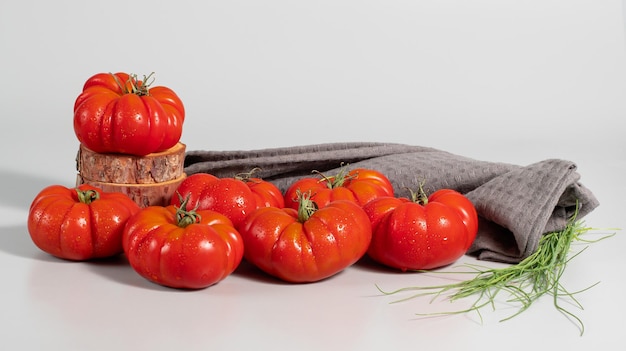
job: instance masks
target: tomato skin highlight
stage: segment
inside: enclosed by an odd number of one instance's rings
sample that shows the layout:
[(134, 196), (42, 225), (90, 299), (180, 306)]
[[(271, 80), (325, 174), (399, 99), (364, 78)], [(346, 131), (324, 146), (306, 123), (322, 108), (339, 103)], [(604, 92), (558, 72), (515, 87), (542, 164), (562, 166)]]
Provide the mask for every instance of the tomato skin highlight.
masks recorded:
[(359, 205), (351, 201), (339, 200), (330, 203), (325, 207), (316, 211), (302, 223), (298, 218), (298, 212), (291, 208), (264, 207), (256, 210), (248, 216), (239, 229), (244, 241), (245, 258), (266, 273), (288, 282), (297, 283), (305, 283), (316, 282), (331, 277), (358, 261), (366, 252), (371, 239), (371, 226), (367, 215)]
[(394, 196), (394, 191), (393, 186), (389, 180), (385, 175), (378, 171), (369, 169), (358, 168), (345, 173), (341, 173), (335, 176), (325, 178), (309, 177), (303, 178), (296, 181), (285, 191), (285, 207), (298, 209), (297, 193), (310, 192), (312, 200), (321, 208), (325, 206), (329, 203), (336, 200), (347, 200), (355, 202), (362, 206), (375, 198), (383, 196)]
[(128, 220), (123, 237), (123, 247), (130, 264), (139, 275), (154, 283), (168, 287), (182, 289), (202, 289), (222, 281), (238, 267), (243, 257), (243, 241), (231, 221), (225, 216), (212, 210), (198, 210), (199, 221), (184, 227), (179, 226), (177, 216), (178, 207), (171, 205), (166, 207), (158, 206), (146, 207)]
[(149, 87), (128, 74), (121, 73), (98, 73), (88, 79), (83, 86), (83, 90), (76, 99), (74, 105), (74, 130), (79, 142), (94, 152), (103, 153), (118, 153), (142, 156), (156, 152), (165, 151), (178, 143), (182, 134), (185, 111), (182, 101), (171, 89), (161, 86)]
[[(38, 248), (47, 253), (59, 258), (76, 261), (110, 257), (123, 252), (122, 243), (123, 229), (127, 220), (140, 210), (139, 206), (127, 196), (121, 193), (105, 192), (98, 188), (88, 185), (81, 185), (75, 188), (69, 188), (59, 185), (51, 185), (41, 190), (30, 205), (27, 225), (29, 233), (33, 242)], [(97, 198), (88, 203), (81, 202), (77, 192), (97, 192)]]
[(467, 252), (476, 236), (478, 228), (478, 218), (472, 203), (460, 193), (446, 188), (432, 194), (425, 205), (403, 198), (388, 197), (376, 199), (365, 205), (364, 209), (372, 224), (372, 240), (367, 253), (373, 260), (386, 266), (404, 271), (433, 269), (448, 265), (454, 262)]

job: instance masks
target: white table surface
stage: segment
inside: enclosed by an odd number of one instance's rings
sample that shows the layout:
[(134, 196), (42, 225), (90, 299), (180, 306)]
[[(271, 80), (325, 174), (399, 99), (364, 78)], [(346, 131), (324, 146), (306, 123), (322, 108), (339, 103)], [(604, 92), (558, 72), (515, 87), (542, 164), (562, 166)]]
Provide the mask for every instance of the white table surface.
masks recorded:
[[(2, 279), (0, 306), (0, 342), (6, 350), (432, 350), (484, 349), (533, 350), (542, 347), (564, 350), (610, 349), (622, 343), (626, 325), (624, 233), (604, 228), (626, 228), (624, 199), (626, 84), (623, 5), (621, 1), (272, 1), (192, 2), (109, 1), (96, 3), (34, 0), (30, 2), (4, 1), (0, 6), (0, 120), (2, 160), (0, 167), (0, 272)], [(445, 282), (440, 276), (391, 273), (361, 262), (326, 281), (303, 285), (285, 284), (263, 275), (245, 263), (221, 283), (200, 291), (178, 291), (151, 284), (135, 273), (122, 258), (105, 262), (65, 263), (38, 250), (27, 235), (26, 220), (30, 202), (43, 187), (53, 184), (73, 185), (76, 173), (74, 160), (78, 144), (72, 129), (72, 107), (85, 79), (96, 72), (156, 73), (157, 82), (175, 89), (184, 101), (188, 112), (182, 139), (189, 149), (231, 150), (300, 145), (336, 141), (389, 141), (436, 147), (477, 159), (525, 165), (551, 157), (576, 161), (582, 183), (593, 191), (602, 204), (584, 220), (593, 229), (590, 239), (615, 231), (615, 237), (592, 244), (569, 264), (562, 282), (571, 292), (601, 282), (577, 296), (584, 311), (562, 302), (585, 322), (583, 337), (574, 323), (555, 310), (548, 295), (522, 314), (506, 322), (498, 321), (516, 310), (499, 297), (496, 311), (482, 310), (482, 320), (474, 313), (432, 318), (419, 317), (414, 314), (466, 307), (469, 302), (430, 301), (426, 298), (392, 304), (396, 297), (380, 296), (375, 283), (386, 289)], [(466, 256), (459, 263), (476, 261)]]

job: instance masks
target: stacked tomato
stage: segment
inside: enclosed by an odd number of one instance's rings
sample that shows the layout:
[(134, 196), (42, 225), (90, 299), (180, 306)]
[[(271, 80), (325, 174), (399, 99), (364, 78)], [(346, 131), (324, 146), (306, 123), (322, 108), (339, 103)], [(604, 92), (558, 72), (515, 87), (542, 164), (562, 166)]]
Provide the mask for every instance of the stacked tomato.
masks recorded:
[(99, 153), (118, 153), (142, 156), (152, 153), (166, 150), (178, 143), (181, 137), (185, 111), (182, 101), (172, 89), (162, 86), (151, 86), (154, 81), (151, 74), (141, 80), (135, 75), (124, 73), (98, 73), (88, 79), (74, 104), (74, 130), (78, 140), (88, 148)]
[[(124, 254), (134, 271), (149, 281), (172, 288), (199, 289), (215, 284), (233, 273), (244, 258), (267, 274), (288, 282), (299, 283), (315, 282), (331, 277), (357, 262), (366, 255), (382, 265), (403, 271), (431, 269), (450, 264), (466, 253), (476, 236), (478, 227), (477, 213), (471, 202), (462, 194), (450, 189), (441, 189), (427, 197), (421, 185), (408, 197), (396, 197), (392, 184), (384, 174), (375, 170), (344, 166), (338, 174), (329, 176), (314, 173), (291, 184), (284, 194), (271, 182), (254, 177), (254, 171), (223, 178), (202, 172), (188, 176), (179, 186), (169, 205), (141, 208), (123, 193), (108, 193), (92, 186), (83, 185), (72, 189), (57, 185), (45, 188), (36, 196), (29, 211), (28, 230), (35, 245), (45, 252), (63, 259), (81, 261)], [(184, 110), (179, 98), (168, 88), (148, 88), (148, 84), (127, 74), (97, 74), (88, 80), (82, 94), (76, 99), (74, 127), (80, 141), (97, 151), (144, 154), (170, 147), (180, 139)], [(154, 130), (146, 131), (145, 125), (152, 125)]]

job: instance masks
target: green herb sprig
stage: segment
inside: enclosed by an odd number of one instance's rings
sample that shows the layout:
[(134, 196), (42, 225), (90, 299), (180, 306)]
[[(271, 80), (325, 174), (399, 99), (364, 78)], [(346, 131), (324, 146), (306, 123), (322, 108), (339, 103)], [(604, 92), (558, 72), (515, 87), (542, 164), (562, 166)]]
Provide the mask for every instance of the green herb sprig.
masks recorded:
[[(387, 296), (409, 291), (418, 291), (418, 293), (391, 303), (396, 303), (427, 295), (433, 296), (433, 301), (438, 297), (447, 297), (451, 301), (476, 296), (475, 300), (469, 308), (460, 310), (434, 313), (436, 315), (458, 314), (476, 311), (482, 323), (481, 309), (490, 305), (495, 310), (496, 297), (502, 293), (508, 293), (510, 297), (506, 302), (519, 304), (520, 308), (513, 314), (500, 321), (506, 321), (518, 315), (529, 308), (533, 302), (545, 295), (551, 295), (556, 309), (573, 320), (580, 330), (580, 335), (584, 334), (584, 322), (572, 312), (562, 307), (559, 301), (567, 297), (577, 308), (584, 308), (574, 296), (591, 288), (600, 282), (597, 282), (586, 288), (575, 292), (568, 291), (560, 282), (569, 261), (580, 254), (586, 247), (574, 254), (570, 255), (571, 244), (576, 241), (590, 243), (599, 241), (615, 234), (606, 235), (596, 240), (584, 240), (581, 236), (593, 228), (585, 227), (583, 221), (576, 221), (576, 213), (562, 231), (557, 231), (544, 234), (540, 240), (537, 250), (519, 263), (502, 268), (487, 268), (476, 265), (468, 264), (462, 265), (472, 270), (461, 272), (446, 272), (438, 271), (434, 273), (466, 273), (476, 275), (471, 279), (450, 284), (420, 287), (416, 286), (402, 288), (392, 291), (385, 291), (376, 285), (379, 291)], [(423, 314), (416, 314), (432, 316), (433, 313)]]

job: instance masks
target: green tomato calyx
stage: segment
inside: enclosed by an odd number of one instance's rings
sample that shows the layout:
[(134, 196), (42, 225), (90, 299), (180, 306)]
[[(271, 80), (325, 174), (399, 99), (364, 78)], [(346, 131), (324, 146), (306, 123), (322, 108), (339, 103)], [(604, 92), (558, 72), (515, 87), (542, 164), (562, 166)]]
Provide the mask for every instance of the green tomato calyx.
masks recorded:
[(110, 73), (114, 79), (121, 90), (123, 94), (134, 94), (140, 96), (149, 96), (149, 87), (153, 84), (155, 79), (153, 76), (154, 71), (147, 76), (144, 75), (142, 80), (139, 80), (137, 74), (129, 74), (129, 78), (126, 82), (122, 82), (119, 77), (112, 73)]
[(342, 163), (341, 167), (339, 171), (336, 175), (332, 176), (327, 176), (322, 173), (318, 171), (312, 171), (316, 173), (321, 176), (322, 179), (319, 181), (324, 181), (329, 189), (332, 189), (344, 186), (349, 181), (358, 178), (358, 173), (351, 175), (349, 174), (348, 165)]
[(408, 189), (410, 193), (410, 198), (413, 202), (421, 205), (424, 206), (428, 204), (428, 196), (425, 191), (424, 188), (424, 181), (423, 181), (419, 183), (417, 192), (412, 189)]
[(190, 194), (187, 194), (186, 198), (183, 199), (182, 195), (179, 193), (177, 193), (180, 201), (180, 206), (176, 208), (176, 219), (178, 227), (184, 228), (192, 224), (201, 223), (201, 215), (196, 212), (199, 205), (198, 203), (193, 210), (187, 210), (187, 206), (190, 198)]
[(306, 222), (318, 209), (318, 205), (311, 198), (311, 191), (303, 193), (298, 189), (296, 192), (297, 201), (299, 205), (298, 206), (298, 221), (302, 223)]
[(234, 177), (235, 179), (240, 180), (244, 182), (249, 182), (253, 177), (254, 179), (255, 174), (262, 170), (258, 167), (255, 167), (248, 172), (244, 172), (236, 174)]
[(96, 190), (93, 189), (83, 190), (76, 188), (77, 195), (78, 199), (80, 202), (88, 205), (94, 201), (98, 200), (100, 197), (100, 193)]

